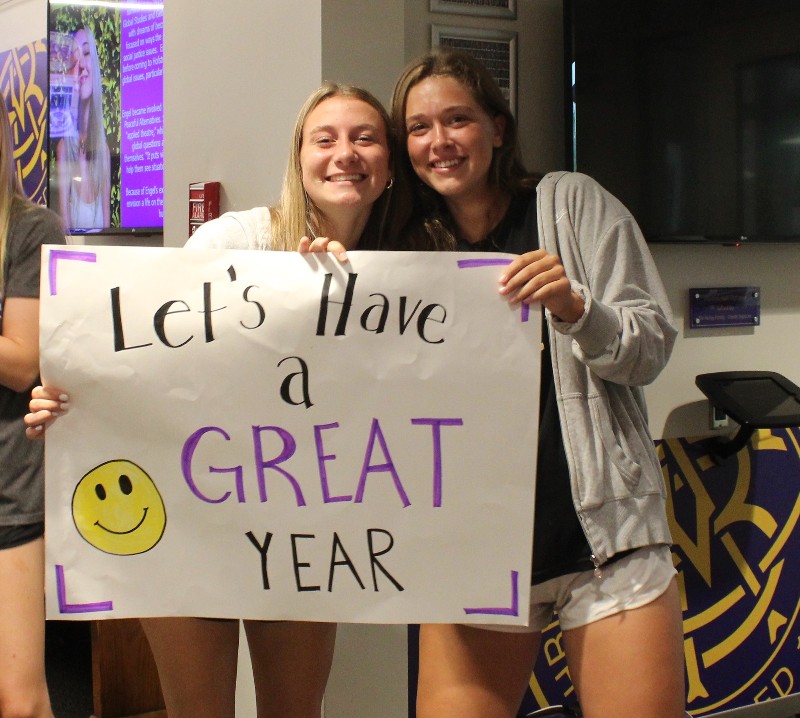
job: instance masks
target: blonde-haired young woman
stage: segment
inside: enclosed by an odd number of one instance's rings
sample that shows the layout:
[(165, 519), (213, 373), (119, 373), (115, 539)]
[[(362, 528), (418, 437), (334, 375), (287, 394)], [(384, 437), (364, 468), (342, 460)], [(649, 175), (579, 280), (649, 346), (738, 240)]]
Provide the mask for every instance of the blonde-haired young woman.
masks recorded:
[(91, 31), (85, 26), (75, 31), (73, 37), (78, 60), (76, 66), (78, 73), (78, 126), (75, 134), (61, 138), (56, 145), (55, 158), (54, 188), (59, 212), (68, 229), (99, 229), (110, 227), (110, 202), (111, 180), (110, 155), (103, 112), (101, 70), (95, 39)]
[[(332, 240), (342, 249), (375, 249), (384, 242), (393, 242), (404, 215), (397, 194), (402, 188), (394, 169), (395, 154), (388, 115), (379, 102), (367, 91), (351, 86), (326, 83), (310, 95), (297, 117), (280, 200), (277, 206), (228, 213), (200, 227), (185, 246), (195, 248), (325, 251)], [(170, 718), (233, 718), (234, 712), (239, 630), (239, 621), (168, 617), (141, 619), (155, 658)], [(334, 651), (336, 624), (305, 622), (274, 622), (246, 620), (244, 624), (253, 669), (258, 718), (318, 718)], [(67, 396), (57, 389), (37, 387), (30, 403), (31, 413), (26, 418), (28, 436), (41, 436), (45, 425), (66, 408)]]

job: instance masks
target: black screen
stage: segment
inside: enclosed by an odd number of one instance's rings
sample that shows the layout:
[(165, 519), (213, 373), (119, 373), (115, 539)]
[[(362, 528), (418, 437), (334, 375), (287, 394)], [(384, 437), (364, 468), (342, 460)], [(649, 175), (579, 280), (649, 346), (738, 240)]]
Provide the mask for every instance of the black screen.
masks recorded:
[(572, 133), (568, 146), (568, 160), (574, 168), (593, 176), (622, 200), (635, 216), (649, 241), (800, 241), (800, 2), (796, 0), (668, 0), (567, 0), (565, 7), (567, 56), (569, 60)]

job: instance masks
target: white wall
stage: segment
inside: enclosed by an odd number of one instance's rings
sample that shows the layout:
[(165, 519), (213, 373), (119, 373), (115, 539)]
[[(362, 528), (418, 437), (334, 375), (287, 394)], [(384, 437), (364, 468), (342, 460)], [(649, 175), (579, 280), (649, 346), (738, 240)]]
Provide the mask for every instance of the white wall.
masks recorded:
[(47, 34), (47, 3), (42, 0), (0, 0), (0, 51), (4, 51), (27, 44), (32, 41), (44, 38)]
[(322, 79), (353, 84), (368, 89), (388, 107), (395, 77), (405, 62), (404, 49), (404, 4), (402, 0), (394, 0), (390, 2), (377, 2), (373, 0), (324, 0), (322, 4)]
[[(681, 245), (653, 245), (653, 254), (667, 289), (680, 333), (670, 362), (655, 383), (646, 389), (651, 429), (656, 437), (694, 436), (709, 433), (707, 401), (694, 383), (695, 376), (701, 373), (738, 370), (767, 370), (779, 372), (800, 386), (800, 287), (796, 267), (800, 266), (800, 245), (753, 245), (737, 247)], [(690, 329), (688, 320), (689, 288), (732, 286), (759, 286), (761, 290), (761, 321), (758, 327), (703, 329)], [(736, 427), (732, 424), (726, 433), (731, 433)]]
[(407, 61), (430, 49), (432, 24), (447, 26), (501, 30), (517, 33), (517, 115), (524, 161), (530, 170), (541, 172), (564, 168), (564, 135), (562, 69), (563, 61), (562, 20), (562, 0), (517, 0), (517, 17), (512, 19), (431, 13), (429, 0), (405, 0), (405, 52)]
[(200, 2), (193, 0), (168, 0), (165, 4), (164, 104), (165, 108), (165, 246), (181, 246), (187, 239), (188, 185), (196, 181), (222, 181), (221, 211), (271, 204), (277, 201), (293, 124), (299, 107), (321, 80), (321, 0), (238, 0), (234, 3)]
[(408, 686), (407, 627), (403, 625), (390, 626), (380, 625), (345, 625), (340, 625), (337, 635), (335, 658), (324, 701), (324, 718), (408, 718)]

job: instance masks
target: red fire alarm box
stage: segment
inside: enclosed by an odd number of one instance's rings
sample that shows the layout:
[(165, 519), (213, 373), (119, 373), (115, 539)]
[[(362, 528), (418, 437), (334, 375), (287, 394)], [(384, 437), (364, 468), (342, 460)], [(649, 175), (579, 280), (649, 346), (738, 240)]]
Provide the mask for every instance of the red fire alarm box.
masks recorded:
[(219, 216), (220, 196), (220, 182), (196, 182), (189, 185), (189, 237), (193, 234), (200, 225)]

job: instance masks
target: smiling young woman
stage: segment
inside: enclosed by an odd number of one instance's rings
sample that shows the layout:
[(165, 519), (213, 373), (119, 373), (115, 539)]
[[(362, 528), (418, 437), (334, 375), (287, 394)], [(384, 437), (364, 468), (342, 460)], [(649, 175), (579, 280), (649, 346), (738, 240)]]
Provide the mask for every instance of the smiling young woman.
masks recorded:
[(330, 98), (316, 106), (308, 115), (303, 125), (300, 161), (304, 187), (309, 199), (321, 213), (322, 226), (321, 231), (332, 240), (340, 241), (345, 247), (354, 248), (367, 224), (373, 205), (388, 187), (390, 181), (388, 131), (378, 111), (365, 101), (351, 97), (336, 96)]
[(514, 718), (521, 701), (541, 642), (541, 632), (558, 613), (571, 677), (586, 718), (632, 715), (642, 718), (684, 718), (684, 686), (681, 611), (670, 551), (663, 479), (648, 430), (641, 386), (654, 380), (668, 360), (675, 336), (666, 295), (638, 226), (621, 203), (586, 175), (562, 172), (540, 177), (526, 171), (520, 159), (516, 123), (500, 90), (485, 68), (469, 55), (444, 49), (413, 61), (402, 73), (394, 90), (392, 114), (396, 132), (404, 134), (407, 166), (413, 173), (416, 220), (441, 247), (463, 251), (488, 251), (518, 254), (500, 277), (499, 295), (509, 301), (541, 304), (546, 328), (541, 358), (540, 413), (529, 628), (518, 631), (446, 624), (424, 625), (420, 629), (418, 718)]
[[(388, 113), (369, 92), (352, 86), (326, 83), (312, 93), (300, 111), (294, 127), (280, 200), (276, 206), (228, 213), (199, 227), (187, 243), (188, 248), (324, 251), (332, 241), (342, 248), (376, 249), (384, 242), (394, 242), (405, 215), (401, 183), (394, 170), (395, 151)], [(179, 617), (142, 619), (142, 625), (155, 657), (169, 718), (234, 718), (240, 621)], [(246, 620), (244, 624), (253, 671), (258, 718), (318, 718), (333, 655), (336, 624), (316, 622), (278, 622)], [(59, 388), (36, 387), (30, 402), (30, 412), (25, 418), (29, 438), (41, 437), (45, 427), (68, 408), (69, 396)]]
[(52, 191), (58, 202), (59, 212), (68, 229), (106, 228), (110, 226), (111, 178), (111, 160), (103, 112), (101, 68), (95, 38), (89, 28), (81, 27), (74, 32), (74, 50), (77, 60), (79, 99), (77, 133), (60, 138), (55, 149), (55, 172), (51, 173)]
[(428, 77), (412, 87), (407, 97), (405, 125), (407, 136), (406, 145), (412, 168), (420, 180), (444, 198), (461, 231), (479, 238), (483, 237), (487, 229), (498, 221), (508, 207), (509, 199), (499, 188), (492, 187), (489, 175), (495, 149), (502, 146), (505, 123), (504, 115), (490, 116), (478, 105), (465, 87), (452, 77)]

